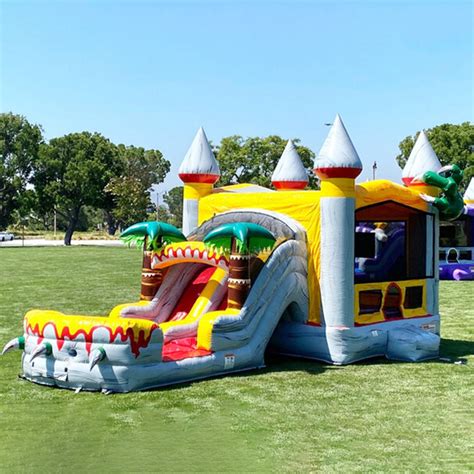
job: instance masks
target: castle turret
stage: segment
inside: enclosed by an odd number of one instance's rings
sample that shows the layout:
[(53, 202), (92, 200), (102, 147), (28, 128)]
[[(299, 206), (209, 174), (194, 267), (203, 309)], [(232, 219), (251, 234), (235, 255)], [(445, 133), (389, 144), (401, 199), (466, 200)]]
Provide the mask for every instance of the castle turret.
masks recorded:
[(470, 182), (464, 194), (463, 199), (465, 204), (464, 213), (474, 217), (474, 178), (471, 178)]
[(213, 185), (216, 183), (220, 176), (220, 170), (202, 126), (198, 131), (179, 169), (179, 176), (184, 184), (183, 207), (183, 233), (187, 235), (198, 226), (198, 211), (199, 199), (206, 196), (212, 192)]
[(466, 204), (470, 204), (474, 205), (474, 177), (472, 178), (471, 178), (470, 182), (464, 194), (463, 199)]
[(437, 172), (442, 166), (428, 139), (426, 133), (422, 130), (419, 135), (406, 163), (402, 173), (402, 180), (407, 187), (411, 187), (416, 186), (416, 189), (421, 193), (433, 196), (438, 196), (439, 192), (438, 188), (426, 185), (418, 179), (427, 171), (432, 171)]
[(354, 258), (355, 196), (355, 178), (362, 172), (362, 163), (339, 115), (337, 115), (326, 139), (315, 161), (315, 172), (321, 180), (320, 221), (321, 236), (320, 273), (321, 302), (326, 326), (341, 327), (350, 327), (354, 325)]
[(278, 190), (300, 190), (305, 188), (309, 181), (307, 172), (292, 140), (288, 140), (287, 144), (273, 173), (271, 180), (274, 187)]

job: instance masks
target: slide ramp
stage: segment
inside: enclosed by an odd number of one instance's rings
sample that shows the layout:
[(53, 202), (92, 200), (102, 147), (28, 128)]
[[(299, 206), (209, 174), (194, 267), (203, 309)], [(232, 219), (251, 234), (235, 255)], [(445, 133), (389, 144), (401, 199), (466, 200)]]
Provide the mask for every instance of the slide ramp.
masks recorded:
[[(244, 219), (250, 221), (257, 219), (263, 224), (268, 225), (280, 240), (255, 278), (242, 309), (226, 309), (228, 262), (225, 257), (208, 250), (199, 239), (166, 247), (162, 254), (155, 254), (153, 258), (166, 267), (166, 277), (152, 301), (116, 306), (108, 317), (69, 315), (48, 311), (32, 311), (25, 316), (25, 331), (26, 341), (23, 357), (23, 374), (28, 379), (38, 383), (73, 389), (127, 392), (194, 380), (263, 366), (265, 351), (280, 321), (285, 320), (305, 324), (308, 312), (307, 261), (306, 233), (298, 224), (277, 214), (271, 215), (243, 210), (235, 214), (219, 215), (208, 225), (216, 226), (215, 220)], [(46, 345), (49, 350), (33, 360), (33, 352)], [(90, 364), (94, 356), (98, 356), (98, 363)]]

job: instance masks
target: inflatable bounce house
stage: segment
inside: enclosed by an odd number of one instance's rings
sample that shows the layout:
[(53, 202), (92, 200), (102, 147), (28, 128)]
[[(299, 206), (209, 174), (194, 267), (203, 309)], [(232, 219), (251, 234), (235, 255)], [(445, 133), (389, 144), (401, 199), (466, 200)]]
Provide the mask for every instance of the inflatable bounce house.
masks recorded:
[(134, 225), (121, 234), (126, 241), (143, 246), (142, 294), (139, 302), (116, 306), (107, 317), (68, 315), (55, 311), (31, 310), (24, 317), (24, 335), (9, 342), (3, 350), (23, 349), (22, 364), (24, 378), (42, 384), (74, 389), (128, 392), (262, 367), (266, 349), (282, 354), (319, 360), (333, 364), (347, 364), (377, 356), (403, 361), (419, 361), (438, 357), (440, 322), (438, 303), (438, 268), (439, 212), (456, 215), (457, 201), (452, 184), (458, 170), (451, 168), (441, 172), (421, 139), (424, 150), (415, 149), (403, 173), (405, 186), (382, 180), (355, 185), (363, 166), (341, 119), (337, 116), (315, 162), (315, 172), (320, 179), (321, 190), (305, 190), (309, 178), (293, 143), (289, 141), (272, 176), (273, 190), (247, 183), (214, 188), (221, 172), (203, 130), (199, 130), (180, 168), (179, 175), (184, 184), (183, 232), (165, 223), (147, 222)]
[(439, 252), (440, 270), (440, 279), (453, 280), (474, 280), (474, 178), (472, 178), (464, 195), (464, 212), (456, 221), (442, 221), (440, 224), (440, 248)]

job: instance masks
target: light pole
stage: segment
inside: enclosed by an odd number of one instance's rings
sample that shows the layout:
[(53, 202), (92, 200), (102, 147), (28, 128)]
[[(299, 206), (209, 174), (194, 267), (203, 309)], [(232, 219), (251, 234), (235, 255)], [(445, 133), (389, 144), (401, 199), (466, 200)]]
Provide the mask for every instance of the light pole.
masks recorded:
[(372, 167), (373, 173), (373, 180), (375, 180), (376, 172), (377, 168), (377, 164), (375, 160)]
[(160, 194), (164, 194), (166, 192), (164, 191), (156, 191), (156, 220), (158, 221), (160, 220), (159, 215), (159, 198)]
[(56, 240), (57, 228), (57, 215), (56, 208), (54, 208), (54, 212), (53, 223), (54, 240)]

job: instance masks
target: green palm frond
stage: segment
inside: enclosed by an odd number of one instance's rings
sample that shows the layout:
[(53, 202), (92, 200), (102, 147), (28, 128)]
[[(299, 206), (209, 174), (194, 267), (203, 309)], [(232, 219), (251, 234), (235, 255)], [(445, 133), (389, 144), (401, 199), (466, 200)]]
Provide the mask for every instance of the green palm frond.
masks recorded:
[(156, 250), (172, 243), (186, 241), (186, 238), (179, 229), (172, 225), (167, 223), (155, 221), (149, 221), (147, 222), (140, 222), (129, 227), (121, 233), (120, 238), (130, 246), (133, 245), (139, 248), (143, 248), (146, 240), (148, 249)]
[(271, 248), (275, 244), (275, 239), (272, 233), (262, 226), (253, 223), (243, 222), (223, 224), (208, 233), (203, 240), (207, 244), (212, 248), (223, 249), (228, 253), (231, 249), (232, 239), (236, 239), (237, 249), (240, 253), (258, 253), (267, 248)]
[(141, 236), (131, 235), (125, 236), (125, 237), (121, 235), (120, 238), (128, 247), (130, 247), (134, 246), (140, 249), (143, 249), (145, 241), (145, 236)]

